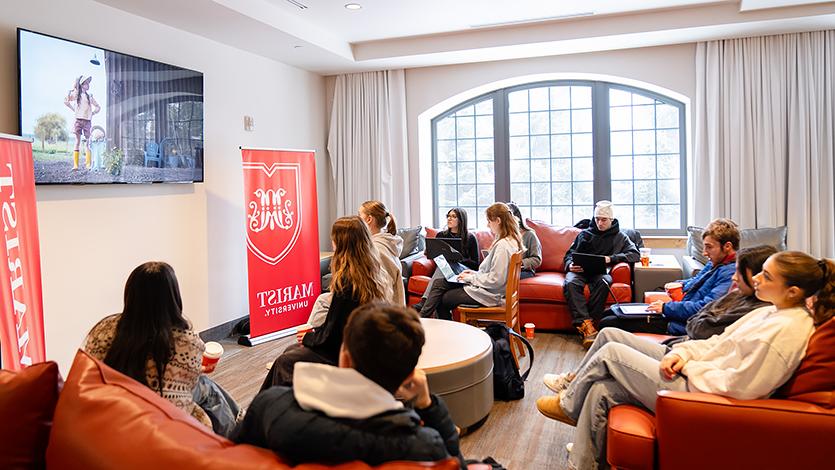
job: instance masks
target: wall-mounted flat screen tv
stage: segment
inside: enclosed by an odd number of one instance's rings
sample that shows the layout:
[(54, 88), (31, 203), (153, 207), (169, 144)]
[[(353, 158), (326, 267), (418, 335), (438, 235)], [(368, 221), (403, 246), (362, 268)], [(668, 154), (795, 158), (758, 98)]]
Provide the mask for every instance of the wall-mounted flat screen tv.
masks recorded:
[(203, 73), (22, 29), (18, 29), (19, 95), (19, 123), (21, 136), (32, 138), (36, 184), (74, 184), (176, 182), (203, 182), (204, 147), (203, 130)]

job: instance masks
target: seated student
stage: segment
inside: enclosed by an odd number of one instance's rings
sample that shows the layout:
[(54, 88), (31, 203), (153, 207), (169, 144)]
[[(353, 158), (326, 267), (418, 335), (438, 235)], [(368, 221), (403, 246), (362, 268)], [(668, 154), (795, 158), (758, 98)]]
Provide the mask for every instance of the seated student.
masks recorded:
[[(594, 210), (594, 216), (589, 227), (580, 233), (569, 248), (564, 258), (566, 270), (563, 292), (573, 318), (572, 323), (583, 336), (583, 346), (588, 348), (598, 333), (592, 321), (603, 316), (604, 306), (612, 280), (609, 274), (590, 275), (583, 272), (582, 266), (573, 263), (573, 253), (581, 253), (603, 255), (608, 266), (623, 262), (635, 263), (640, 260), (640, 253), (628, 236), (620, 231), (618, 220), (614, 218), (614, 206), (610, 201), (602, 200), (597, 203)], [(588, 284), (590, 294), (588, 302), (584, 295), (584, 289)]]
[(767, 303), (757, 298), (753, 286), (753, 276), (759, 274), (766, 259), (777, 252), (773, 246), (762, 245), (754, 247), (741, 249), (737, 254), (736, 263), (736, 269), (731, 281), (735, 287), (729, 293), (709, 303), (687, 320), (686, 335), (664, 344), (671, 345), (680, 341), (691, 339), (706, 339), (716, 334), (720, 334), (730, 325), (748, 313), (760, 307), (768, 305)]
[[(182, 301), (176, 276), (172, 267), (165, 262), (146, 262), (132, 271), (125, 285), (123, 312), (104, 318), (94, 326), (85, 338), (82, 349), (109, 366), (147, 386), (219, 434), (226, 435), (234, 426), (240, 411), (237, 404), (217, 384), (202, 374), (202, 355), (206, 347), (198, 334), (193, 331), (189, 322), (182, 314)], [(210, 402), (220, 405), (213, 408), (211, 417), (201, 406)]]
[(399, 258), (403, 245), (403, 239), (397, 235), (396, 221), (393, 215), (389, 213), (384, 204), (379, 201), (372, 200), (362, 203), (358, 210), (358, 215), (366, 225), (371, 233), (373, 245), (379, 254), (381, 264), (391, 281), (392, 295), (386, 300), (398, 305), (405, 305), (405, 292), (402, 274), (402, 266)]
[(511, 202), (507, 204), (514, 216), (518, 222), (523, 244), (526, 248), (522, 261), (522, 267), (520, 275), (521, 279), (529, 278), (535, 276), (535, 270), (542, 264), (542, 252), (540, 242), (534, 230), (527, 226), (522, 218), (521, 211), (515, 203)]
[(452, 320), (452, 310), (459, 305), (472, 305), (495, 306), (502, 304), (507, 284), (507, 270), (510, 258), (516, 252), (524, 249), (519, 232), (518, 225), (509, 208), (506, 204), (499, 202), (491, 205), (485, 211), (488, 223), (488, 227), (497, 239), (493, 244), (479, 267), (479, 271), (465, 270), (457, 276), (463, 286), (450, 283), (444, 277), (435, 281), (420, 314), (424, 317), (433, 317)]
[[(743, 400), (766, 398), (790, 378), (800, 363), (815, 325), (821, 325), (835, 314), (835, 262), (815, 259), (802, 252), (778, 252), (767, 259), (761, 272), (753, 278), (756, 295), (760, 300), (774, 304), (754, 310), (731, 325), (721, 334), (702, 340), (685, 341), (674, 346), (671, 351), (665, 346), (614, 328), (604, 328), (574, 373), (560, 374), (564, 377), (557, 396), (539, 397), (536, 408), (545, 416), (577, 427), (569, 463), (574, 468), (583, 469), (605, 464), (607, 419), (608, 412), (613, 406), (626, 403), (654, 410), (658, 390), (670, 390), (712, 393)], [(811, 313), (806, 308), (806, 298), (816, 295)]]
[(260, 390), (264, 390), (274, 385), (291, 386), (293, 378), (293, 368), (296, 362), (312, 362), (336, 365), (338, 358), (343, 329), (349, 315), (358, 306), (377, 300), (382, 300), (390, 297), (390, 285), (380, 266), (377, 253), (373, 246), (370, 233), (364, 223), (356, 216), (337, 218), (332, 227), (331, 236), (334, 252), (331, 262), (332, 275), (330, 299), (326, 316), (321, 325), (303, 336), (300, 344), (292, 344), (275, 360)]
[[(468, 216), (465, 209), (456, 207), (449, 210), (447, 214), (447, 228), (437, 233), (435, 238), (460, 238), (463, 258), (460, 263), (471, 269), (477, 269), (479, 265), (479, 246), (475, 235), (469, 232), (467, 222)], [(440, 270), (436, 269), (423, 294), (420, 301), (411, 307), (420, 312), (424, 305), (430, 291), (435, 281), (444, 277)]]
[(613, 327), (633, 332), (641, 332), (676, 335), (686, 334), (686, 324), (688, 319), (710, 302), (728, 293), (735, 270), (736, 252), (739, 248), (740, 234), (736, 223), (728, 219), (719, 218), (709, 222), (702, 235), (704, 246), (703, 254), (710, 260), (706, 266), (693, 278), (681, 281), (685, 295), (681, 301), (669, 302), (655, 301), (648, 306), (647, 310), (654, 313), (661, 313), (663, 316), (653, 317), (619, 318), (611, 313), (600, 321), (598, 328)]
[[(395, 460), (437, 461), (454, 455), (463, 464), (456, 429), (442, 400), (429, 392), (425, 374), (415, 368), (425, 341), (424, 333), (417, 313), (410, 309), (381, 303), (373, 303), (357, 308), (348, 319), (339, 356), (338, 366), (297, 362), (293, 387), (273, 387), (258, 394), (252, 402), (244, 419), (233, 434), (232, 441), (269, 448), (292, 464), (315, 462), (331, 464), (360, 460), (372, 466)], [(395, 396), (411, 402), (412, 406), (405, 406)]]

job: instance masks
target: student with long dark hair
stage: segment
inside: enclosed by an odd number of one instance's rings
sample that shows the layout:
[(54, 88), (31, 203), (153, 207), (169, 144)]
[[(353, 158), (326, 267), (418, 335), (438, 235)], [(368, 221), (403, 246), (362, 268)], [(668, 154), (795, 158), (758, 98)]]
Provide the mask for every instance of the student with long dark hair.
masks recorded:
[(518, 225), (509, 208), (505, 203), (498, 202), (487, 208), (485, 212), (489, 228), (496, 238), (477, 271), (467, 270), (457, 276), (462, 285), (451, 284), (444, 278), (436, 280), (420, 313), (424, 317), (435, 317), (443, 319), (452, 319), (452, 310), (459, 305), (468, 304), (472, 305), (495, 306), (502, 304), (507, 282), (509, 261), (511, 256), (518, 251), (524, 249), (519, 231)]
[[(711, 393), (743, 400), (768, 397), (793, 375), (805, 353), (808, 341), (816, 325), (821, 325), (835, 315), (835, 262), (824, 259), (819, 260), (799, 251), (778, 252), (767, 259), (761, 272), (753, 278), (756, 295), (760, 300), (774, 304), (751, 311), (721, 333), (704, 340), (685, 341), (675, 345), (670, 352), (667, 347), (615, 328), (603, 329), (576, 371), (569, 375), (558, 395), (539, 397), (536, 408), (545, 416), (576, 427), (573, 449), (569, 457), (572, 468), (593, 468), (595, 464), (605, 462), (607, 417), (612, 406), (627, 403), (654, 411), (658, 390), (669, 390)], [(810, 309), (806, 309), (808, 297), (815, 297)]]
[(338, 218), (332, 226), (331, 236), (334, 252), (331, 262), (332, 278), (330, 287), (332, 295), (326, 318), (321, 326), (302, 336), (301, 343), (289, 346), (275, 361), (261, 388), (262, 391), (274, 385), (292, 386), (294, 365), (298, 362), (311, 362), (333, 365), (337, 364), (343, 331), (349, 315), (357, 307), (376, 300), (383, 300), (390, 297), (390, 288), (387, 276), (383, 274), (377, 251), (373, 246), (370, 232), (358, 215)]
[(176, 276), (172, 267), (165, 262), (146, 262), (133, 270), (126, 283), (124, 294), (124, 307), (122, 313), (108, 316), (95, 325), (86, 337), (82, 349), (114, 369), (142, 383), (207, 426), (213, 427), (209, 415), (194, 401), (193, 392), (201, 375), (201, 366), (204, 344), (182, 313), (182, 301)]
[(405, 306), (405, 290), (402, 275), (402, 266), (400, 262), (400, 255), (403, 245), (403, 239), (397, 235), (396, 219), (381, 201), (371, 200), (361, 204), (358, 210), (358, 215), (370, 231), (373, 244), (380, 256), (381, 265), (390, 279), (392, 295), (387, 300), (394, 304)]
[(518, 222), (523, 244), (526, 248), (522, 261), (522, 267), (520, 275), (521, 279), (529, 278), (535, 276), (535, 270), (542, 264), (542, 252), (540, 242), (534, 230), (527, 226), (523, 218), (519, 208), (515, 203), (511, 202), (507, 204)]
[[(468, 215), (464, 208), (454, 207), (447, 212), (447, 224), (446, 229), (441, 231), (436, 234), (436, 238), (460, 239), (461, 243), (463, 259), (459, 262), (471, 269), (477, 269), (479, 265), (479, 246), (476, 237), (468, 231)], [(436, 269), (423, 294), (420, 302), (412, 306), (416, 310), (420, 312), (433, 285), (436, 280), (443, 278), (443, 274)]]

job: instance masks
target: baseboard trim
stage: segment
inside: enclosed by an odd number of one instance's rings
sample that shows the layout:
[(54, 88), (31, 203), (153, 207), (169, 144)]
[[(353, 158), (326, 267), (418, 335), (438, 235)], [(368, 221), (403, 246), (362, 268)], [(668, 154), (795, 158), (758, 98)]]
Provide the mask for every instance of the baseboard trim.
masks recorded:
[(218, 341), (233, 336), (233, 331), (236, 324), (242, 320), (248, 318), (248, 315), (235, 319), (234, 319), (216, 326), (205, 330), (199, 333), (200, 338), (205, 342), (210, 341)]

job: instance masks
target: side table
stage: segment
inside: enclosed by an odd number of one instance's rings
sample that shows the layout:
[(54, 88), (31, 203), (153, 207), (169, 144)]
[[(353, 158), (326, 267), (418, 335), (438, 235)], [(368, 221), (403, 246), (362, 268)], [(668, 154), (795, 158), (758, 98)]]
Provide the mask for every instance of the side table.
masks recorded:
[(680, 264), (674, 255), (650, 255), (650, 266), (642, 266), (639, 262), (634, 265), (635, 302), (644, 302), (644, 293), (650, 291), (664, 291), (663, 287), (666, 283), (682, 279), (682, 269)]

